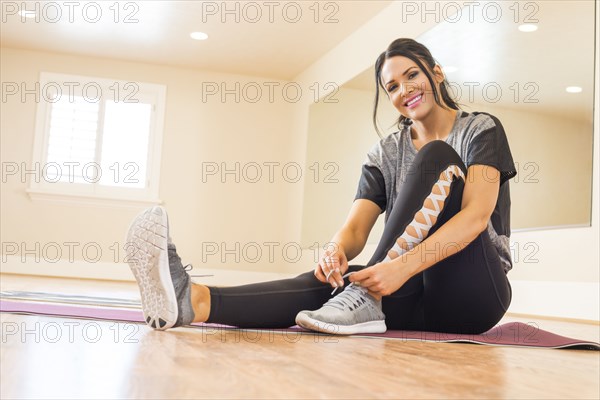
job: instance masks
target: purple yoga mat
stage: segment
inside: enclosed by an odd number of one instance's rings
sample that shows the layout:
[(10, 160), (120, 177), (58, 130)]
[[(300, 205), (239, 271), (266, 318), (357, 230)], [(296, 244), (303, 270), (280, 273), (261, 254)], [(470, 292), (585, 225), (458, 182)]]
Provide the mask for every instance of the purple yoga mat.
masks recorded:
[[(490, 345), (548, 348), (564, 348), (594, 350), (600, 350), (600, 343), (580, 340), (559, 335), (541, 329), (535, 324), (526, 324), (519, 322), (511, 322), (497, 326), (482, 334), (461, 334), (415, 331), (388, 330), (385, 334), (370, 334), (352, 335), (352, 337), (374, 337), (412, 341), (437, 342), (457, 342)], [(53, 303), (16, 301), (0, 300), (0, 312), (21, 313), (62, 317), (86, 318), (103, 320), (144, 323), (141, 310), (104, 307), (94, 307)], [(194, 327), (209, 329), (240, 329), (227, 325), (195, 323)], [(309, 332), (297, 325), (286, 329), (270, 329), (274, 331)], [(245, 328), (243, 330), (254, 330)]]

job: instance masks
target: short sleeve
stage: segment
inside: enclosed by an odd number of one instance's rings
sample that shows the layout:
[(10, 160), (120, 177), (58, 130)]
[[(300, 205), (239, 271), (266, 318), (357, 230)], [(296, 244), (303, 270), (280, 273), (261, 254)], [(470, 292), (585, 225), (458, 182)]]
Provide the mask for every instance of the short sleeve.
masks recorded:
[(362, 173), (359, 182), (355, 200), (360, 199), (367, 199), (372, 201), (378, 205), (381, 209), (381, 214), (385, 211), (387, 202), (385, 188), (385, 183), (383, 175), (379, 168), (375, 166), (363, 164), (362, 169)]
[(466, 164), (467, 168), (476, 164), (492, 166), (500, 171), (500, 185), (517, 175), (517, 173), (506, 135), (503, 127), (498, 119), (493, 116), (486, 114), (492, 119), (493, 123), (491, 126), (487, 124), (481, 132), (475, 134), (468, 147), (466, 159)]

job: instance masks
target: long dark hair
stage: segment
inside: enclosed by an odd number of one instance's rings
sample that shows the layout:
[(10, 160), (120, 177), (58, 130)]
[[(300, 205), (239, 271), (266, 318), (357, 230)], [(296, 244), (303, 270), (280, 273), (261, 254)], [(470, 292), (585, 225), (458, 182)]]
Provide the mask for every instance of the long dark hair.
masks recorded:
[[(460, 110), (459, 105), (450, 95), (448, 83), (446, 79), (440, 84), (440, 90), (443, 103), (440, 100), (440, 94), (432, 77), (432, 73), (436, 62), (428, 49), (422, 44), (410, 38), (401, 38), (393, 41), (384, 52), (380, 54), (375, 63), (375, 70), (376, 90), (373, 113), (373, 124), (378, 135), (383, 138), (377, 123), (377, 111), (379, 100), (379, 89), (386, 91), (381, 81), (381, 72), (384, 62), (388, 59), (395, 56), (403, 56), (413, 60), (426, 76), (432, 88), (435, 102), (442, 107), (446, 109)], [(400, 114), (397, 124), (398, 129), (402, 129), (402, 125), (409, 125), (413, 122)]]

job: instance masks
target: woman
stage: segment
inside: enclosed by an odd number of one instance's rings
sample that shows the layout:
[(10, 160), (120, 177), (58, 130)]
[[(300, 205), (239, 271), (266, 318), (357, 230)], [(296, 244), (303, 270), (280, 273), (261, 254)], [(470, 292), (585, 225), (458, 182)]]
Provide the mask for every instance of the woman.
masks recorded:
[[(462, 112), (450, 95), (444, 75), (426, 47), (411, 39), (396, 39), (378, 58), (375, 65), (376, 95), (373, 119), (377, 131), (377, 105), (381, 88), (399, 113), (398, 131), (383, 138), (371, 148), (364, 163), (356, 197), (345, 224), (332, 238), (335, 248), (328, 250), (315, 269), (294, 278), (225, 288), (209, 287), (192, 283), (168, 234), (168, 222), (165, 210), (157, 206), (139, 215), (130, 228), (128, 240), (138, 250), (131, 256), (130, 265), (140, 287), (144, 315), (149, 326), (161, 330), (197, 322), (218, 323), (246, 328), (287, 328), (295, 323), (308, 329), (336, 334), (377, 333), (389, 329), (421, 330), (454, 333), (482, 333), (493, 327), (504, 315), (511, 301), (511, 289), (506, 274), (512, 267), (509, 245), (510, 227), (510, 197), (508, 180), (517, 175), (505, 133), (499, 121), (489, 114)], [(347, 264), (362, 251), (376, 219), (384, 210), (386, 214), (384, 234), (367, 266)]]

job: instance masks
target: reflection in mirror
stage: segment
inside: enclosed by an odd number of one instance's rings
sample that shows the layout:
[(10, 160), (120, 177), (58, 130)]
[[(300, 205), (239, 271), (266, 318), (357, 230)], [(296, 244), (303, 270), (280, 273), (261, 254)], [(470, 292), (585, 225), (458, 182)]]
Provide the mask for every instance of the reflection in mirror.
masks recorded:
[[(518, 21), (530, 23), (539, 29), (532, 32), (523, 32), (513, 18), (502, 18), (495, 22), (482, 19), (470, 23), (464, 18), (457, 22), (444, 21), (415, 39), (428, 47), (437, 61), (443, 68), (457, 100), (465, 112), (482, 111), (494, 115), (502, 122), (508, 137), (518, 174), (511, 182), (511, 230), (547, 229), (561, 226), (589, 226), (591, 217), (594, 53), (594, 3), (587, 1), (554, 1), (537, 3), (535, 8), (526, 10), (528, 19), (521, 15)], [(337, 103), (320, 101), (310, 106), (307, 151), (307, 166), (313, 174), (306, 179), (303, 213), (302, 241), (304, 246), (326, 243), (343, 224), (354, 199), (363, 162), (368, 151), (379, 139), (372, 125), (372, 108), (375, 92), (374, 71), (372, 67), (341, 86), (335, 97)], [(398, 130), (395, 124), (398, 114), (381, 93), (378, 117), (379, 125), (385, 136)], [(383, 218), (379, 218), (369, 237), (368, 243), (377, 243), (383, 230)], [(514, 15), (510, 2), (502, 3), (504, 17)]]

